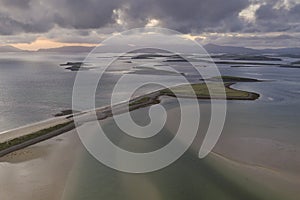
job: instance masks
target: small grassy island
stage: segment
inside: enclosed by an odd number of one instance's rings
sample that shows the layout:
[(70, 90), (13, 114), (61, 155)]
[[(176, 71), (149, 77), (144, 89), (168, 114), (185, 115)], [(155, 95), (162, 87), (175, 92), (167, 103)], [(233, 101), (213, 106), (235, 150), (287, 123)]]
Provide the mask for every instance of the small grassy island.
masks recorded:
[(90, 70), (87, 68), (82, 66), (86, 65), (85, 63), (81, 62), (68, 62), (64, 64), (60, 64), (60, 66), (65, 67), (63, 66), (67, 67), (65, 69), (72, 71), (77, 71)]
[[(260, 96), (259, 94), (252, 92), (244, 91), (231, 88), (230, 86), (238, 82), (263, 82), (260, 80), (247, 78), (228, 76), (222, 76), (220, 77), (215, 77), (208, 79), (209, 83), (197, 83), (189, 85), (181, 85), (174, 87), (160, 90), (156, 92), (132, 99), (129, 103), (130, 110), (132, 110), (154, 104), (158, 104), (160, 102), (159, 99), (160, 96), (168, 96), (182, 98), (195, 98), (194, 93), (198, 99), (216, 99), (239, 100), (257, 100)], [(212, 93), (211, 95), (208, 88), (210, 88)], [(225, 98), (223, 93), (225, 87)], [(191, 85), (193, 91), (189, 89)]]
[[(248, 65), (257, 66), (276, 66), (280, 65), (275, 63), (259, 62), (249, 62), (241, 60), (233, 60), (235, 61), (227, 60), (223, 60), (219, 61), (215, 61), (212, 63), (218, 64), (222, 64), (235, 65), (239, 65), (240, 67), (244, 65), (250, 66)], [(244, 62), (241, 62), (242, 61)]]
[[(207, 84), (203, 83), (199, 83), (197, 84), (193, 84), (191, 85), (198, 99), (224, 99), (224, 95), (223, 90), (225, 86), (225, 90), (226, 98), (228, 100), (255, 100), (259, 98), (259, 94), (251, 92), (244, 91), (231, 88), (230, 86), (235, 83), (209, 83)], [(161, 91), (161, 95), (174, 96), (176, 95), (173, 93), (176, 93), (177, 97), (189, 98), (192, 94), (193, 96), (193, 91), (189, 90), (189, 86), (183, 85), (182, 86), (178, 86), (170, 89), (165, 89)], [(212, 93), (211, 94), (208, 88), (210, 88), (210, 89)]]
[(135, 60), (136, 59), (146, 59), (161, 58), (180, 58), (180, 56), (175, 54), (165, 55), (167, 54), (148, 53), (150, 54), (142, 54), (135, 56), (134, 55), (131, 59)]
[(218, 58), (222, 60), (232, 60), (249, 61), (282, 61), (282, 59), (280, 58), (276, 58), (267, 56), (259, 55), (235, 55), (226, 54), (222, 55), (212, 56), (212, 58)]
[(237, 77), (233, 76), (217, 76), (219, 77), (214, 77), (207, 80), (210, 81), (218, 81), (216, 82), (222, 81), (226, 83), (231, 82), (229, 83), (245, 82), (262, 82), (261, 80), (250, 78)]

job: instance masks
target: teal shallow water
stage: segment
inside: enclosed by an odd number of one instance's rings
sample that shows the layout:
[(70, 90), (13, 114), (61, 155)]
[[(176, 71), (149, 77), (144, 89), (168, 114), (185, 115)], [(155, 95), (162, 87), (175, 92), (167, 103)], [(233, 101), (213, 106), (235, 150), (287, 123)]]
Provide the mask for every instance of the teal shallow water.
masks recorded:
[[(272, 118), (266, 120), (264, 115), (266, 107), (260, 107), (260, 113), (253, 111), (247, 107), (254, 105), (241, 103), (229, 104), (229, 110), (225, 128), (214, 151), (228, 157), (234, 161), (219, 158), (212, 154), (204, 159), (199, 159), (197, 156), (203, 136), (207, 127), (210, 106), (206, 101), (200, 101), (201, 114), (204, 119), (196, 139), (191, 148), (179, 159), (169, 166), (158, 171), (145, 174), (131, 174), (119, 172), (103, 165), (85, 150), (74, 165), (66, 184), (64, 199), (124, 199), (223, 199), (298, 199), (300, 193), (291, 197), (286, 186), (286, 179), (282, 177), (277, 177), (276, 173), (272, 174), (273, 169), (283, 174), (293, 173), (299, 177), (298, 167), (300, 163), (298, 134), (295, 130), (300, 127), (296, 124), (296, 119), (291, 120), (292, 116), (287, 115), (288, 111), (282, 112), (275, 110)], [(174, 132), (166, 127), (157, 135), (153, 138), (145, 140), (131, 138), (122, 132), (116, 125), (112, 119), (107, 119), (101, 123), (103, 129), (112, 142), (120, 147), (130, 151), (139, 152), (145, 152), (160, 148), (169, 142), (174, 137)], [(268, 144), (256, 142), (271, 139), (273, 144), (280, 141), (297, 149), (296, 153), (285, 152), (287, 147), (283, 146), (279, 150), (275, 148), (269, 148)], [(140, 124), (147, 124), (147, 107), (132, 112), (132, 117)], [(162, 103), (169, 111), (173, 110), (173, 115), (179, 115), (177, 104), (171, 97)], [(256, 140), (247, 140), (248, 146), (244, 144), (239, 146), (233, 142), (244, 140), (244, 138), (255, 138)], [(270, 125), (274, 120), (289, 125), (289, 130), (279, 124)], [(280, 185), (274, 189), (273, 185)], [(267, 154), (266, 160), (263, 155)], [(264, 166), (262, 168), (256, 166)]]

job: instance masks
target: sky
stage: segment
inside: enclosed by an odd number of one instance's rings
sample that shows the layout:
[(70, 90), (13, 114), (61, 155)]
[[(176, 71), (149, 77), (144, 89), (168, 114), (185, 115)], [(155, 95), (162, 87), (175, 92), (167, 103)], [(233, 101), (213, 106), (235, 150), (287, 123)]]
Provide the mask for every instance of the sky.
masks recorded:
[(36, 50), (40, 48), (50, 48), (62, 46), (94, 46), (114, 34), (134, 28), (149, 27), (161, 27), (175, 30), (183, 34), (188, 38), (195, 40), (202, 44), (214, 43), (220, 45), (242, 46), (256, 48), (300, 47), (300, 0), (0, 0), (0, 45), (12, 45), (21, 49)]

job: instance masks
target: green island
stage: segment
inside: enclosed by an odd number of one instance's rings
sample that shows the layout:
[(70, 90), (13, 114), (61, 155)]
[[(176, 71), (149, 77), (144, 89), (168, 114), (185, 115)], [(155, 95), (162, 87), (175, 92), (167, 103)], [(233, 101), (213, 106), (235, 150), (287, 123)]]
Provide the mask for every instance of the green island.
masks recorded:
[[(129, 109), (131, 111), (141, 108), (160, 103), (159, 97), (164, 96), (183, 98), (194, 98), (196, 94), (196, 99), (216, 99), (239, 100), (254, 100), (258, 99), (260, 95), (256, 93), (239, 90), (231, 88), (230, 86), (237, 82), (254, 82), (256, 79), (252, 79), (237, 77), (221, 76), (223, 77), (214, 77), (209, 80), (225, 81), (223, 82), (213, 82), (203, 83), (205, 82), (185, 85), (181, 85), (157, 91), (134, 98), (129, 101)], [(57, 125), (26, 135), (1, 143), (0, 144), (0, 157), (12, 152), (53, 137), (63, 133), (75, 127), (72, 119), (69, 122), (57, 124)], [(101, 108), (96, 109), (97, 117), (99, 114), (98, 121), (112, 116), (112, 107)], [(113, 107), (118, 107), (118, 114), (119, 114), (129, 111), (126, 109), (128, 103), (122, 103), (117, 105), (113, 105)], [(74, 113), (72, 110), (66, 110), (57, 115), (71, 114), (65, 118), (72, 118)], [(82, 114), (86, 114), (86, 112), (76, 113), (77, 117)], [(225, 89), (225, 95), (224, 92), (224, 87)]]
[[(173, 96), (176, 94), (177, 97), (183, 97), (187, 98), (192, 97), (193, 93), (194, 92), (197, 98), (200, 99), (224, 99), (224, 94), (227, 100), (255, 100), (259, 98), (259, 94), (240, 90), (234, 89), (230, 87), (230, 86), (235, 83), (209, 83), (207, 84), (203, 83), (200, 83), (196, 84), (192, 84), (192, 89), (195, 91), (190, 90), (190, 85), (186, 85), (178, 86), (173, 88), (167, 89), (162, 90), (161, 93), (162, 95)], [(225, 88), (225, 95), (224, 92), (224, 86)]]
[(233, 61), (227, 60), (229, 61), (224, 60), (222, 61), (214, 61), (213, 63), (217, 64), (221, 64), (236, 65), (253, 65), (257, 66), (255, 65), (266, 66), (275, 66), (279, 65), (275, 63), (257, 62), (239, 62), (239, 60)]
[(222, 55), (212, 56), (212, 58), (218, 58), (222, 60), (233, 60), (250, 61), (282, 61), (282, 59), (280, 58), (276, 58), (267, 56), (257, 55), (236, 55), (224, 54), (226, 55)]
[[(239, 100), (257, 100), (260, 96), (259, 94), (252, 92), (244, 91), (231, 88), (230, 86), (238, 82), (263, 82), (260, 80), (250, 78), (246, 78), (230, 76), (221, 76), (219, 77), (214, 77), (207, 80), (215, 82), (203, 83), (204, 82), (187, 85), (181, 85), (174, 87), (169, 88), (160, 90), (156, 92), (132, 99), (129, 103), (130, 110), (132, 110), (143, 107), (148, 106), (152, 104), (156, 104), (160, 102), (159, 99), (160, 96), (167, 96), (183, 98), (194, 98), (196, 94), (196, 99), (216, 99)], [(225, 94), (223, 93), (225, 88)]]
[(72, 71), (80, 71), (89, 70), (89, 68), (83, 66), (85, 66), (88, 64), (81, 62), (68, 62), (64, 64), (60, 64), (60, 66), (65, 67), (66, 67), (65, 69)]
[(216, 82), (222, 81), (227, 83), (228, 82), (232, 83), (243, 82), (264, 82), (261, 80), (250, 78), (239, 77), (231, 76), (216, 76), (218, 77), (214, 77), (206, 80), (211, 81), (218, 81)]

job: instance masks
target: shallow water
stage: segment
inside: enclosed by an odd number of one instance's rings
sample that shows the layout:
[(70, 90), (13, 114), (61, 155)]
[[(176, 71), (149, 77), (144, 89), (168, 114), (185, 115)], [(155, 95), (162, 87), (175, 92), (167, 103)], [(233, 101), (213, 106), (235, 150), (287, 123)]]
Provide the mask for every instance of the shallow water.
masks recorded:
[[(299, 137), (296, 131), (296, 127), (290, 127), (289, 130), (272, 123), (273, 119), (266, 119), (261, 115), (266, 111), (260, 108), (260, 113), (249, 112), (249, 108), (242, 103), (234, 105), (230, 103), (228, 116), (224, 130), (214, 151), (238, 162), (237, 164), (217, 158), (212, 155), (200, 160), (197, 156), (206, 127), (209, 122), (206, 118), (210, 109), (206, 102), (200, 102), (203, 119), (196, 139), (191, 148), (178, 160), (164, 169), (145, 174), (131, 174), (119, 172), (109, 168), (97, 160), (85, 150), (75, 163), (67, 180), (63, 199), (92, 199), (96, 197), (102, 199), (187, 199), (293, 199), (297, 199), (300, 194), (290, 197), (289, 188), (299, 187), (299, 183), (291, 183), (287, 177), (283, 178), (273, 174), (269, 175), (273, 170), (278, 171), (282, 174), (293, 174), (295, 179), (300, 176)], [(171, 97), (162, 103), (170, 115), (172, 119), (155, 137), (145, 140), (136, 139), (129, 137), (120, 130), (112, 119), (107, 119), (101, 122), (103, 129), (111, 141), (118, 146), (129, 151), (140, 152), (148, 152), (162, 147), (172, 140), (177, 116), (181, 115), (176, 103)], [(132, 112), (133, 119), (140, 123), (148, 124), (146, 118), (148, 111), (147, 107)], [(96, 131), (87, 124), (80, 128), (86, 129), (85, 133)], [(296, 125), (294, 121), (285, 120), (284, 115), (278, 118), (283, 122)], [(275, 148), (269, 144), (267, 139), (271, 139), (271, 143), (275, 144)], [(262, 166), (267, 172), (261, 172), (261, 168), (255, 166)], [(242, 141), (246, 138), (252, 138), (252, 140)], [(239, 163), (246, 163), (245, 167)], [(273, 187), (273, 184), (280, 187)], [(278, 144), (280, 149), (276, 149)], [(295, 189), (290, 190), (295, 193)], [(279, 141), (283, 143), (275, 143)]]

